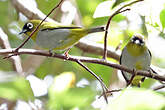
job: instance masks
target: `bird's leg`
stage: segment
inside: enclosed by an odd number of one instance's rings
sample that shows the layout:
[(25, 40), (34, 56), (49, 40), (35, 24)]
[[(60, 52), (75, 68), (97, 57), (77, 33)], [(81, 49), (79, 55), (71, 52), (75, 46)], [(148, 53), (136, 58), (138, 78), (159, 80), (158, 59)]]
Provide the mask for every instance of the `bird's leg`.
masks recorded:
[(52, 56), (53, 56), (53, 53), (51, 49), (49, 51), (49, 55)]
[(69, 60), (69, 54), (68, 54), (71, 48), (68, 48), (64, 53), (64, 54), (67, 60), (68, 58)]
[(131, 78), (127, 83), (126, 87), (128, 87), (132, 82), (134, 78), (137, 74), (136, 70), (134, 68), (133, 70), (133, 76), (132, 74)]
[(49, 56), (51, 57), (55, 55), (55, 54), (59, 54), (55, 52), (54, 53), (53, 49), (51, 49), (47, 52), (49, 52)]

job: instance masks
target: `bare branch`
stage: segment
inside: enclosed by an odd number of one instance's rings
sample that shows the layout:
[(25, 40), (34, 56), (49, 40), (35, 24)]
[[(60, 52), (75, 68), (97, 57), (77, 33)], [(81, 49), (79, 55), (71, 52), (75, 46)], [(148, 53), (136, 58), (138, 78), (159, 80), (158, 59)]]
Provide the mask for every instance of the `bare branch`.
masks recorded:
[[(106, 92), (106, 94), (110, 94), (110, 95), (114, 92), (118, 92), (123, 90), (121, 89), (117, 89), (115, 90), (111, 90)], [(98, 97), (100, 98), (105, 94), (102, 94)]]
[(131, 9), (127, 9), (122, 11), (120, 12), (121, 11), (118, 12), (114, 12), (116, 13), (112, 14), (108, 20), (105, 31), (104, 44), (104, 50), (103, 59), (106, 59), (107, 55), (107, 41), (108, 29), (112, 19), (114, 16), (120, 13), (130, 10)]

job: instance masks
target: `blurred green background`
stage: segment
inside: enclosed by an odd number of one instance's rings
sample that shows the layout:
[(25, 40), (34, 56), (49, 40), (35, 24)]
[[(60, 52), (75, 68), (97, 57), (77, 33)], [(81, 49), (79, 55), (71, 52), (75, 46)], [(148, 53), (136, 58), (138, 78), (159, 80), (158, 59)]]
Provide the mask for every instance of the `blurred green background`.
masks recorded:
[[(132, 96), (132, 94), (138, 95), (140, 93), (142, 97), (146, 97), (144, 93), (149, 89), (161, 84), (157, 81), (152, 79), (146, 79), (142, 86), (143, 89), (136, 88), (131, 90), (125, 90), (121, 92), (113, 93), (118, 95), (108, 97), (109, 103), (108, 107), (103, 97), (97, 99), (102, 92), (101, 86), (95, 78), (83, 68), (74, 62), (61, 60), (56, 58), (50, 58), (38, 56), (26, 55), (20, 55), (23, 71), (27, 78), (18, 77), (17, 72), (13, 69), (12, 62), (0, 56), (0, 104), (0, 109), (5, 107), (6, 103), (9, 110), (24, 110), (25, 108), (28, 110), (98, 110), (165, 110), (165, 97), (164, 99), (165, 89), (158, 91), (150, 91), (149, 98), (160, 104), (154, 104), (144, 101), (138, 104), (139, 100), (143, 100), (140, 96), (138, 101), (136, 97)], [(123, 48), (134, 33), (139, 33), (145, 36), (147, 45), (152, 54), (152, 64), (159, 67), (163, 72), (165, 65), (165, 53), (164, 49), (165, 43), (165, 1), (161, 0), (145, 0), (145, 2), (140, 2), (130, 6), (130, 11), (117, 15), (112, 19), (108, 35), (108, 45), (114, 49), (121, 43), (121, 48), (115, 52), (120, 53), (122, 48)], [(110, 15), (117, 9), (126, 3), (133, 0), (65, 0), (61, 6), (49, 16), (57, 22), (61, 22), (67, 25), (72, 24), (74, 25), (88, 27), (105, 26)], [(16, 9), (11, 0), (0, 0), (0, 26), (7, 35), (12, 48), (18, 47), (23, 41), (23, 36), (18, 35), (25, 22), (29, 20)], [(97, 64), (83, 63), (87, 66), (95, 73), (102, 78), (105, 84), (111, 89), (116, 89), (125, 87), (124, 80), (121, 75), (120, 72), (113, 68)], [(45, 14), (48, 14), (53, 7), (60, 1), (58, 0), (22, 0), (21, 3), (30, 9), (36, 7)], [(96, 43), (103, 44), (104, 40), (104, 33), (95, 33), (83, 38), (83, 40), (88, 40)], [(81, 56), (85, 56), (97, 58), (102, 58), (102, 56), (87, 53), (74, 46), (69, 53), (70, 55)], [(25, 45), (24, 48), (31, 48), (38, 49), (37, 45), (30, 39)], [(131, 108), (129, 104), (123, 104), (121, 107), (115, 108), (122, 103), (128, 102), (133, 100), (136, 107)], [(115, 59), (108, 58), (108, 60), (118, 63)], [(123, 97), (119, 98), (113, 98), (119, 95)]]

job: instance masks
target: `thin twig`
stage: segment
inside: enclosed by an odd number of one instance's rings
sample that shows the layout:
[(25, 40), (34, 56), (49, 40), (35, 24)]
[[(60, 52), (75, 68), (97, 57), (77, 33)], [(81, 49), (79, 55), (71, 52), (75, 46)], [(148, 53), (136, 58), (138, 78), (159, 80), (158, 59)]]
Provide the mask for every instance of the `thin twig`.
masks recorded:
[(107, 53), (107, 41), (108, 29), (110, 25), (112, 18), (116, 15), (123, 12), (128, 11), (131, 9), (127, 9), (122, 11), (116, 12), (110, 16), (110, 18), (108, 20), (105, 31), (104, 44), (104, 50), (103, 59), (105, 59), (106, 61)]
[[(91, 73), (91, 75), (93, 75), (99, 81), (102, 87), (102, 90), (103, 90), (103, 95), (105, 99), (107, 104), (108, 103), (107, 96), (106, 96), (106, 91), (108, 91), (108, 89), (106, 86), (103, 82), (101, 78), (97, 76), (94, 72), (91, 71), (87, 66), (84, 65), (83, 63), (79, 60), (76, 61), (77, 63), (84, 68), (83, 68), (86, 69), (89, 73)], [(105, 90), (107, 90), (105, 91)]]
[(104, 50), (103, 59), (106, 60), (107, 54), (107, 41), (108, 29), (112, 19), (114, 16), (120, 13), (130, 10), (130, 9), (121, 10), (124, 8), (138, 2), (143, 1), (145, 0), (137, 0), (135, 1), (134, 1), (123, 6), (116, 11), (109, 17), (106, 27), (105, 31), (104, 44)]
[(108, 104), (108, 101), (106, 92), (102, 84), (101, 85), (103, 91), (102, 94), (104, 95), (101, 95), (105, 97), (104, 98), (107, 104)]
[[(48, 14), (47, 15), (37, 26), (32, 32), (28, 38), (19, 46), (14, 50), (14, 54), (17, 55), (19, 54), (17, 54), (19, 49), (23, 47), (25, 44), (31, 37), (38, 29), (39, 27), (46, 19), (51, 13), (61, 5), (64, 0), (61, 0)], [(11, 58), (9, 57), (14, 56), (12, 55), (4, 58)]]
[(160, 86), (153, 88), (154, 91), (159, 90), (165, 88), (165, 84), (161, 85), (158, 85)]
[(115, 90), (107, 91), (107, 93), (118, 92), (122, 90), (123, 89), (117, 89)]
[[(107, 95), (106, 93), (107, 91), (106, 92), (102, 84), (101, 85), (103, 92), (102, 93), (107, 104), (108, 104)], [(99, 77), (103, 83), (103, 79), (99, 76)], [(111, 93), (111, 95), (112, 95), (112, 94)]]
[[(118, 92), (123, 90), (121, 89), (117, 89), (115, 90), (111, 90), (106, 92), (106, 94), (112, 94), (114, 92)], [(100, 98), (105, 94), (102, 94), (98, 97)]]

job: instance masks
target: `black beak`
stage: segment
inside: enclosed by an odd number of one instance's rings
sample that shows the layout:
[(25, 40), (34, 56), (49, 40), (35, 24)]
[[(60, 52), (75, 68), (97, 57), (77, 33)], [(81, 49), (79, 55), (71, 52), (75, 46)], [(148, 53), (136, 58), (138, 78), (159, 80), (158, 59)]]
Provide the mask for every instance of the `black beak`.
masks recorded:
[(23, 29), (25, 30), (22, 30), (19, 34), (19, 35), (27, 32), (27, 30)]

